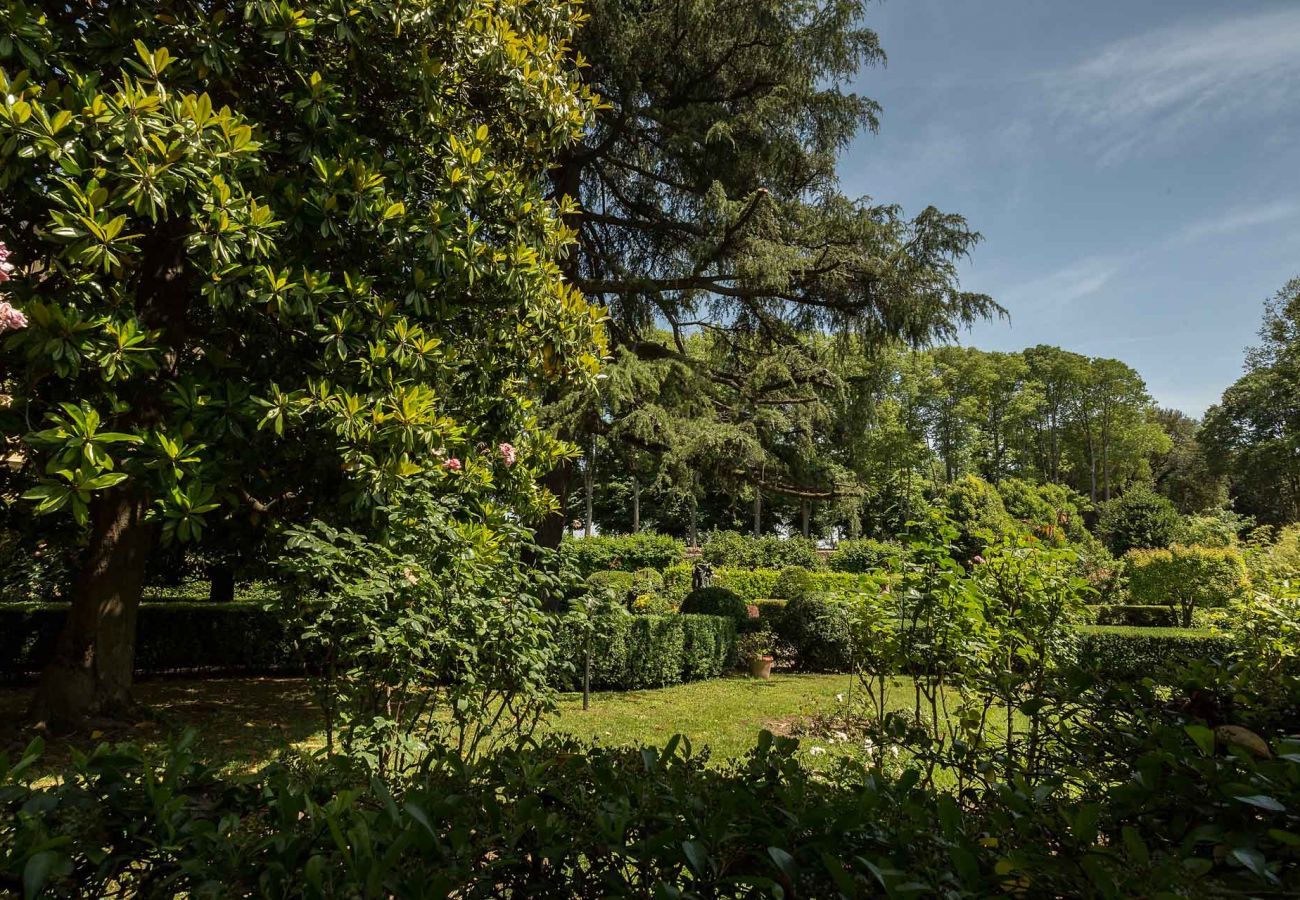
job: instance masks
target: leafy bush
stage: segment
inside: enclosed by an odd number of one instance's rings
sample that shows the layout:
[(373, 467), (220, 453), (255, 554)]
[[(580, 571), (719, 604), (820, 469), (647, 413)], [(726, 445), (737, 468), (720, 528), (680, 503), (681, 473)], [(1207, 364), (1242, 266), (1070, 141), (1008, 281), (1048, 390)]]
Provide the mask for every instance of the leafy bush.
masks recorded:
[[(304, 665), (294, 649), (293, 634), (281, 616), (257, 604), (239, 602), (222, 604), (170, 601), (162, 603), (142, 603), (138, 610), (135, 662), (137, 674), (150, 675), (195, 673), (246, 674), (301, 673)], [(48, 661), (69, 608), (66, 604), (1, 604), (0, 609), (0, 681), (20, 681), (38, 674)]]
[(662, 592), (664, 588), (664, 578), (657, 570), (649, 568), (642, 568), (633, 573), (632, 586), (632, 592), (637, 595)]
[(671, 602), (679, 606), (691, 589), (693, 566), (686, 564), (680, 564), (667, 567), (662, 571), (663, 585), (663, 593)]
[(806, 569), (795, 567), (789, 567), (780, 572), (772, 588), (771, 598), (789, 600), (815, 590), (815, 582), (813, 574)]
[(1132, 549), (1166, 548), (1177, 539), (1183, 524), (1182, 518), (1170, 500), (1139, 484), (1117, 498), (1100, 505), (1100, 514), (1097, 527), (1098, 534), (1116, 556), (1122, 556)]
[(1015, 477), (998, 482), (997, 488), (1009, 516), (1025, 525), (1033, 535), (1056, 547), (1083, 540), (1087, 533), (1084, 527), (1083, 513), (1091, 508), (1087, 499), (1066, 486), (1052, 483), (1036, 484)]
[(1167, 605), (1111, 604), (1099, 606), (1096, 616), (1096, 625), (1114, 625), (1140, 627), (1179, 627), (1181, 620), (1178, 612), (1174, 607)]
[(748, 602), (775, 597), (776, 585), (781, 573), (770, 569), (747, 569), (722, 567), (714, 570), (713, 585), (727, 589), (735, 593)]
[[(735, 659), (736, 622), (727, 616), (685, 614), (624, 616), (606, 618), (590, 642), (592, 657), (592, 686), (599, 689), (618, 690), (659, 687), (702, 678), (715, 677), (729, 670)], [(558, 637), (560, 648), (554, 679), (563, 690), (576, 690), (581, 688), (586, 640), (581, 621), (576, 616), (565, 616)]]
[(791, 645), (796, 654), (798, 668), (803, 671), (834, 672), (848, 671), (852, 660), (849, 621), (846, 608), (829, 595), (805, 594), (789, 601), (777, 623), (778, 635)]
[(678, 607), (662, 594), (654, 593), (642, 593), (634, 596), (629, 605), (630, 611), (638, 615), (668, 615), (678, 612)]
[(869, 573), (897, 567), (905, 555), (905, 549), (900, 544), (872, 539), (843, 540), (830, 555), (826, 561), (830, 569), (838, 572), (861, 573)]
[(396, 799), (381, 782), (308, 766), (272, 766), (257, 775), (231, 778), (197, 761), (193, 736), (153, 760), (134, 747), (103, 745), (73, 761), (69, 777), (32, 785), (39, 744), (12, 765), (0, 759), (0, 885), (26, 885), (31, 896), (263, 896), (303, 898), (366, 896), (374, 884), (393, 896), (517, 897), (696, 896), (730, 900), (783, 890), (781, 896), (1090, 897), (1294, 896), (1300, 889), (1300, 856), (1291, 838), (1300, 831), (1300, 745), (1280, 741), (1272, 759), (1215, 750), (1216, 736), (1207, 727), (1177, 723), (1116, 735), (1113, 750), (1129, 757), (1110, 778), (1047, 794), (1018, 784), (970, 791), (958, 802), (910, 770), (895, 774), (846, 765), (830, 776), (807, 771), (795, 740), (763, 734), (749, 756), (720, 766), (677, 737), (661, 748), (606, 748), (557, 735), (458, 764), (432, 766), (415, 777)]
[(1234, 548), (1185, 547), (1176, 545), (1168, 549), (1152, 550), (1132, 550), (1125, 556), (1130, 593), (1135, 603), (1141, 605), (1165, 604), (1179, 609), (1183, 626), (1190, 626), (1193, 610), (1222, 607), (1243, 594), (1248, 584), (1248, 574), (1241, 554)]
[(746, 627), (750, 618), (745, 600), (729, 589), (715, 585), (695, 590), (689, 593), (681, 605), (681, 613), (722, 616), (732, 619), (741, 628)]
[(1223, 548), (1236, 546), (1241, 536), (1253, 528), (1255, 521), (1252, 517), (1238, 514), (1225, 507), (1220, 507), (1197, 515), (1189, 516), (1184, 520), (1175, 539), (1178, 543), (1191, 546), (1216, 547)]
[(943, 496), (944, 507), (951, 521), (959, 530), (954, 548), (959, 561), (967, 562), (989, 547), (1020, 531), (1016, 522), (1008, 513), (995, 486), (973, 475), (968, 475), (946, 487)]
[(1104, 678), (1116, 681), (1130, 681), (1149, 677), (1158, 679), (1170, 675), (1178, 669), (1206, 659), (1227, 660), (1234, 650), (1234, 640), (1210, 630), (1197, 630), (1181, 628), (1147, 628), (1099, 625), (1078, 627), (1080, 640), (1078, 660), (1080, 664), (1099, 673)]
[(708, 535), (702, 547), (702, 558), (713, 565), (749, 569), (781, 569), (794, 566), (812, 569), (821, 568), (821, 559), (813, 541), (800, 537), (781, 538), (772, 534), (756, 538), (731, 531), (715, 531)]
[(625, 601), (634, 594), (634, 573), (615, 570), (596, 571), (587, 577), (587, 581), (592, 587), (609, 591), (612, 596), (621, 601)]
[(778, 624), (784, 613), (789, 601), (778, 599), (759, 599), (751, 602), (758, 609), (760, 621), (774, 630), (778, 630)]
[(631, 572), (642, 569), (660, 570), (682, 563), (685, 557), (685, 545), (671, 536), (648, 532), (620, 535), (604, 535), (580, 538), (566, 538), (561, 545), (561, 554), (575, 566), (579, 573), (585, 576), (599, 571), (616, 570)]

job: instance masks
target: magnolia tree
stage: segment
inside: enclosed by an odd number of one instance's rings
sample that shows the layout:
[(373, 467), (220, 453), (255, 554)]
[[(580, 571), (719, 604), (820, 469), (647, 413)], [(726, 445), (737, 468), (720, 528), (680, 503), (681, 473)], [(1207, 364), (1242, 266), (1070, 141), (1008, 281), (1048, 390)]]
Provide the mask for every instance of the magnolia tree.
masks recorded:
[(590, 379), (601, 354), (598, 315), (561, 276), (557, 262), (573, 235), (563, 220), (572, 210), (544, 199), (546, 161), (585, 129), (591, 104), (567, 44), (579, 17), (576, 4), (561, 0), (483, 1), (203, 2), (159, 4), (0, 3), (8, 33), (0, 43), (0, 228), (6, 296), (0, 312), (4, 439), (21, 463), (19, 491), (37, 514), (70, 516), (82, 525), (86, 542), (66, 624), (38, 693), (34, 714), (48, 722), (129, 711), (135, 617), (151, 549), (157, 541), (195, 541), (216, 515), (241, 523), (312, 519), (363, 524), (412, 475), (456, 513), (491, 524), (543, 513), (550, 501), (531, 475), (553, 466), (566, 449), (532, 424), (532, 403), (541, 385)]

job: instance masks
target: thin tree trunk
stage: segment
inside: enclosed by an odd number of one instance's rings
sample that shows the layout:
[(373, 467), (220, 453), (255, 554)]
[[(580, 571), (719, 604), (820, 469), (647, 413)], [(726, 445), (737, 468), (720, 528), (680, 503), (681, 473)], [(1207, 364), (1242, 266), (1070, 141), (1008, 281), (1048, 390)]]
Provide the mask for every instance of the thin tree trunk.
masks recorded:
[(594, 470), (596, 447), (596, 439), (593, 434), (591, 441), (590, 451), (584, 466), (584, 537), (592, 537), (594, 532), (593, 523), (593, 516)]
[(755, 491), (753, 509), (753, 536), (756, 538), (761, 536), (762, 510), (762, 498), (761, 491), (756, 484)]
[(641, 492), (639, 480), (636, 476), (632, 476), (632, 533), (639, 533), (641, 529), (640, 522), (640, 498)]
[(801, 531), (804, 538), (806, 539), (810, 537), (810, 500), (804, 497), (801, 502)]
[(690, 505), (689, 518), (689, 545), (692, 547), (698, 547), (697, 519), (697, 505), (693, 500)]
[(153, 541), (153, 526), (144, 520), (148, 507), (147, 495), (137, 486), (97, 494), (91, 502), (91, 533), (85, 559), (74, 586), (71, 605), (51, 661), (43, 674), (29, 713), (34, 722), (57, 728), (75, 726), (94, 716), (123, 717), (139, 713), (132, 696), (136, 623), (146, 565)]

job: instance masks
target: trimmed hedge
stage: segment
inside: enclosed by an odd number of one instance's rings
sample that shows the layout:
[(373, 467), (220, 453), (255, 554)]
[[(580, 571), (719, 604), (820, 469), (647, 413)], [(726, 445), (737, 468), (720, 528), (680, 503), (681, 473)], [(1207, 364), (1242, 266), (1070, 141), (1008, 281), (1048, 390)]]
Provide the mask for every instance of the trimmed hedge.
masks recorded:
[(1096, 607), (1096, 624), (1101, 625), (1174, 628), (1180, 626), (1180, 616), (1178, 610), (1170, 605), (1113, 604)]
[[(139, 608), (135, 660), (137, 675), (156, 675), (213, 672), (260, 674), (302, 672), (303, 668), (294, 651), (288, 628), (279, 616), (257, 604), (235, 602), (227, 604), (169, 601), (161, 603), (144, 602)], [(63, 604), (0, 604), (0, 681), (22, 681), (36, 676), (50, 658), (69, 606)]]
[(828, 672), (849, 672), (852, 660), (848, 618), (843, 607), (818, 595), (809, 594), (794, 599), (788, 602), (776, 623), (778, 635), (790, 644), (796, 654), (798, 668), (803, 671)]
[(638, 534), (593, 536), (588, 538), (566, 538), (561, 545), (561, 553), (572, 562), (584, 577), (598, 571), (615, 570), (631, 572), (645, 568), (660, 570), (681, 563), (685, 558), (685, 547), (683, 543), (667, 535), (646, 532)]
[(1119, 626), (1080, 626), (1079, 631), (1079, 663), (1096, 667), (1102, 675), (1117, 681), (1156, 677), (1166, 668), (1201, 661), (1226, 658), (1234, 649), (1234, 640), (1215, 631), (1178, 628), (1146, 628)]
[[(776, 598), (783, 570), (771, 569), (751, 569), (720, 567), (714, 570), (713, 585), (730, 589), (749, 604), (759, 600)], [(810, 571), (811, 589), (815, 592), (846, 592), (878, 589), (882, 579), (888, 577), (881, 573), (863, 574), (844, 572)], [(674, 565), (663, 570), (664, 593), (672, 602), (680, 604), (691, 590), (692, 565)]]
[(906, 550), (901, 544), (870, 539), (843, 540), (830, 555), (827, 560), (828, 567), (836, 572), (857, 573), (867, 573), (895, 567), (906, 556)]
[(724, 587), (715, 585), (698, 589), (689, 593), (681, 605), (681, 612), (688, 614), (698, 614), (724, 616), (731, 618), (740, 627), (744, 627), (748, 621), (749, 617), (746, 601), (734, 592)]
[[(736, 653), (736, 623), (729, 618), (709, 615), (675, 614), (662, 616), (623, 616), (607, 619), (592, 640), (592, 688), (607, 690), (653, 688), (719, 676), (734, 666)], [(558, 687), (565, 690), (581, 690), (584, 666), (583, 639), (576, 623), (566, 619), (558, 636), (563, 660), (572, 664), (556, 675)]]
[(769, 535), (755, 538), (733, 531), (717, 531), (708, 535), (701, 549), (703, 559), (713, 565), (749, 569), (779, 569), (794, 566), (812, 569), (820, 568), (822, 564), (815, 542), (803, 537), (782, 538), (774, 535)]

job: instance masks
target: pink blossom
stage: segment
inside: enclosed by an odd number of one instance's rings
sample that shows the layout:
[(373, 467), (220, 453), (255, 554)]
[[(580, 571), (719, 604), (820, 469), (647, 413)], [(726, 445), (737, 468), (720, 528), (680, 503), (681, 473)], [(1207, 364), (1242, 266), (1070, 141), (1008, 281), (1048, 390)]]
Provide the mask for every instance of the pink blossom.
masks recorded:
[(761, 614), (757, 604), (747, 604), (746, 609), (748, 618), (753, 619), (759, 619)]
[(10, 280), (15, 269), (9, 258), (11, 252), (7, 246), (2, 242), (0, 242), (0, 283)]
[(984, 564), (985, 560), (982, 556), (976, 555), (973, 559), (974, 564)]
[(28, 325), (28, 320), (22, 312), (14, 307), (7, 301), (0, 300), (0, 334), (24, 328)]
[(517, 457), (517, 452), (513, 445), (506, 442), (500, 443), (498, 449), (506, 466), (511, 466), (515, 464)]
[(458, 471), (462, 469), (462, 463), (457, 457), (451, 457), (442, 464), (444, 468), (453, 471)]

